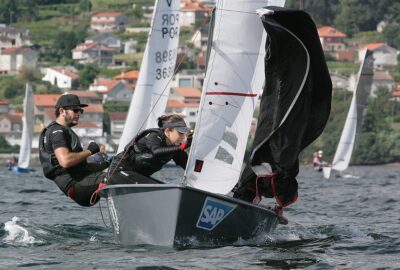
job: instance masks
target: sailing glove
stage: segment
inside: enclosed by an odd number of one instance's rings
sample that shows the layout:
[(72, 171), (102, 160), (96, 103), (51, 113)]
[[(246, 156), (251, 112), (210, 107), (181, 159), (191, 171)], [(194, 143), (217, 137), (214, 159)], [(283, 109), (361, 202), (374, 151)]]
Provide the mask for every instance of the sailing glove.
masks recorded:
[(187, 136), (186, 141), (180, 145), (180, 149), (183, 151), (191, 146), (193, 135), (193, 133), (189, 133)]
[(98, 153), (100, 150), (100, 149), (97, 143), (93, 142), (90, 142), (90, 143), (87, 148), (92, 154)]

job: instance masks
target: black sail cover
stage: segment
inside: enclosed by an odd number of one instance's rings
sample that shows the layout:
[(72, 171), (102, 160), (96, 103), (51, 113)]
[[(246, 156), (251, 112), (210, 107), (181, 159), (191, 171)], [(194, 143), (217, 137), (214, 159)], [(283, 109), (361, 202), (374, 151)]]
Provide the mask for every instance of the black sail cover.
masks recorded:
[(239, 187), (243, 186), (256, 180), (256, 176), (250, 167), (264, 163), (269, 163), (276, 175), (276, 194), (284, 206), (290, 204), (297, 195), (297, 184), (296, 177), (299, 171), (299, 163), (298, 159), (299, 153), (322, 133), (330, 113), (332, 89), (331, 81), (316, 27), (311, 17), (305, 11), (287, 9), (276, 7), (267, 7), (271, 14), (262, 16), (262, 22), (267, 33), (265, 67), (265, 85), (260, 104), (260, 113), (250, 158), (239, 183)]

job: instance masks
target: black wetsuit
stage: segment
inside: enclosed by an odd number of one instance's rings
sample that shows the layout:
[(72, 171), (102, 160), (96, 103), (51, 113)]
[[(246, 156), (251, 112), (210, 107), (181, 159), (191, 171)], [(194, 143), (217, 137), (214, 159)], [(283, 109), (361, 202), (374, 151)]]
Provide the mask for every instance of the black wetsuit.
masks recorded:
[[(53, 180), (57, 185), (67, 196), (71, 197), (74, 201), (83, 206), (91, 206), (90, 200), (93, 193), (98, 188), (98, 184), (104, 180), (105, 176), (102, 170), (108, 167), (108, 163), (106, 162), (95, 164), (87, 163), (86, 160), (70, 168), (63, 168), (59, 163), (54, 152), (58, 148), (63, 147), (67, 148), (72, 152), (82, 152), (83, 150), (78, 136), (69, 128), (61, 125), (53, 121), (49, 126), (44, 129), (41, 134), (39, 140), (39, 154), (44, 173), (47, 178)], [(98, 199), (95, 201), (91, 203), (97, 202)]]
[(187, 153), (181, 150), (180, 146), (167, 145), (166, 141), (166, 137), (163, 129), (158, 128), (154, 129), (149, 129), (142, 132), (137, 136), (126, 146), (124, 151), (115, 156), (111, 165), (108, 171), (108, 184), (155, 183), (163, 183), (149, 176), (158, 171), (167, 163), (172, 159), (176, 164), (185, 169), (188, 157)]

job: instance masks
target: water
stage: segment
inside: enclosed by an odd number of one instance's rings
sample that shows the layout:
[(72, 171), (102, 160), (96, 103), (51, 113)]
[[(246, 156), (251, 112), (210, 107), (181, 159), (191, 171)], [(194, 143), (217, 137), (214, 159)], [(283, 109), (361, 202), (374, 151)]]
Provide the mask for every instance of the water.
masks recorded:
[[(30, 175), (16, 175), (0, 169), (0, 269), (184, 269), (373, 269), (400, 269), (400, 169), (393, 167), (353, 167), (345, 177), (326, 180), (318, 173), (308, 168), (303, 168), (298, 178), (300, 185), (300, 197), (298, 202), (284, 213), (289, 218), (289, 225), (279, 226), (273, 233), (250, 240), (240, 240), (233, 245), (220, 247), (203, 244), (183, 249), (176, 249), (150, 246), (122, 247), (114, 242), (112, 231), (103, 224), (99, 204), (91, 208), (83, 208), (73, 203), (59, 191), (55, 184), (43, 177), (40, 171)], [(164, 173), (167, 177), (177, 173), (175, 168), (169, 168)], [(106, 221), (110, 220), (103, 200), (101, 204)]]

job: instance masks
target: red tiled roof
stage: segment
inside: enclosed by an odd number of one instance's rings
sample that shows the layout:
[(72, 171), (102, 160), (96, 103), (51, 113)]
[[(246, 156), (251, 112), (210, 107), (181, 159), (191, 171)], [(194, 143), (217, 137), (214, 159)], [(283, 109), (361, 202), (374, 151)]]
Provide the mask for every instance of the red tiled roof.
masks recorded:
[(91, 91), (81, 90), (71, 90), (66, 93), (73, 94), (74, 94), (80, 97), (90, 98), (95, 99), (101, 99), (101, 97), (96, 93)]
[(371, 51), (372, 51), (385, 45), (385, 43), (370, 43), (365, 45), (360, 49), (367, 49)]
[(56, 105), (58, 98), (62, 95), (60, 94), (34, 94), (35, 106), (42, 107), (53, 107)]
[(1, 53), (1, 54), (5, 55), (10, 54), (22, 54), (27, 52), (31, 49), (28, 48), (16, 47), (10, 47), (12, 48), (7, 48), (2, 50)]
[(400, 91), (394, 91), (392, 94), (393, 97), (400, 97)]
[(196, 3), (190, 2), (192, 3), (187, 3), (179, 10), (184, 11), (198, 11), (211, 12), (211, 9), (207, 7), (205, 7), (199, 4), (200, 3)]
[(337, 37), (342, 38), (347, 37), (347, 35), (334, 28), (329, 26), (325, 26), (325, 27), (318, 28), (318, 31), (319, 37)]
[(167, 104), (167, 108), (181, 108), (185, 107), (185, 103), (182, 102), (178, 100), (173, 99), (169, 99)]
[(109, 112), (109, 115), (110, 121), (125, 121), (127, 117), (127, 112)]
[(100, 91), (103, 92), (108, 92), (110, 91), (120, 83), (122, 82), (118, 80), (117, 80), (99, 79), (96, 83), (91, 84), (92, 87), (103, 86), (104, 86), (108, 89), (105, 91)]
[(130, 79), (130, 80), (134, 79), (138, 79), (139, 75), (139, 71), (137, 70), (133, 70), (128, 72), (123, 72), (119, 75), (112, 77), (115, 79)]
[(4, 99), (0, 99), (0, 105), (9, 105), (9, 104), (8, 100)]
[(10, 122), (15, 123), (21, 123), (22, 121), (22, 113), (16, 113), (12, 114), (9, 114), (5, 116), (10, 120)]
[(196, 97), (200, 98), (201, 96), (201, 92), (198, 88), (184, 87), (177, 87), (173, 88), (175, 92), (176, 92), (182, 96), (185, 97)]

